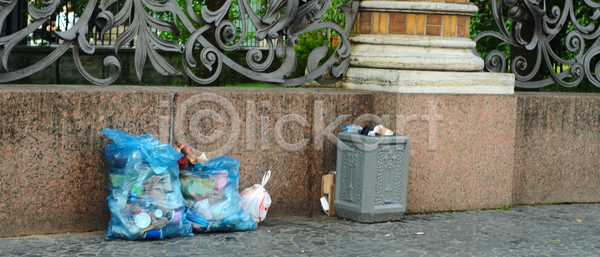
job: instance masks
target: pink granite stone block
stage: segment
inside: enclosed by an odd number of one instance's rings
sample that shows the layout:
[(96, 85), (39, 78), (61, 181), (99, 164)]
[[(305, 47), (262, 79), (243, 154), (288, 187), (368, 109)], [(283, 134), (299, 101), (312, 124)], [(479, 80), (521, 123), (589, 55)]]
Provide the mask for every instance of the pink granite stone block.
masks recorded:
[[(464, 95), (404, 94), (324, 89), (204, 88), (106, 87), (0, 85), (0, 98), (0, 183), (0, 224), (6, 236), (105, 230), (110, 217), (106, 200), (108, 193), (107, 165), (102, 151), (110, 141), (101, 132), (102, 128), (118, 128), (135, 135), (150, 133), (167, 142), (173, 122), (175, 141), (183, 138), (194, 149), (211, 153), (209, 157), (228, 155), (240, 161), (240, 189), (259, 183), (265, 171), (270, 169), (273, 173), (266, 187), (273, 200), (269, 216), (319, 214), (320, 176), (336, 169), (336, 136), (345, 124), (376, 125), (380, 123), (411, 138), (407, 204), (407, 213), (495, 208), (511, 204), (528, 203), (599, 202), (600, 99), (597, 95), (568, 94)], [(174, 94), (174, 121), (170, 119), (170, 92)]]
[(101, 230), (106, 229), (110, 216), (106, 199), (108, 195), (108, 167), (102, 150), (111, 141), (102, 134), (101, 128), (119, 128), (133, 134), (158, 133), (158, 115), (164, 115), (158, 107), (159, 101), (167, 99), (168, 94), (164, 92), (141, 91), (114, 87), (24, 86), (12, 86), (0, 86), (0, 116), (3, 120), (0, 126), (0, 196), (0, 226), (3, 232), (1, 236), (13, 236), (37, 234), (76, 232)]
[[(174, 121), (183, 123), (179, 126), (175, 125), (175, 141), (185, 139), (191, 147), (200, 152), (208, 152), (209, 158), (223, 154), (238, 159), (240, 163), (240, 190), (260, 182), (265, 171), (272, 170), (272, 175), (266, 188), (273, 200), (268, 215), (308, 215), (320, 212), (319, 200), (321, 176), (335, 169), (336, 158), (335, 145), (328, 139), (315, 134), (315, 128), (319, 131), (328, 127), (338, 116), (345, 115), (357, 117), (370, 111), (370, 95), (363, 92), (329, 89), (271, 89), (200, 88), (187, 90), (177, 90), (175, 104), (177, 114), (184, 118)], [(202, 115), (214, 110), (215, 115), (196, 123), (194, 118)], [(207, 138), (219, 130), (224, 131), (214, 141)], [(342, 130), (341, 126), (333, 127), (331, 135), (336, 135)], [(224, 153), (228, 140), (232, 140), (231, 149)], [(227, 100), (226, 104), (216, 102), (221, 100), (210, 101), (221, 97)], [(236, 111), (228, 113), (228, 103)], [(229, 116), (233, 112), (239, 121)], [(222, 117), (218, 123), (212, 117)], [(321, 123), (317, 122), (318, 129), (315, 125), (315, 120), (320, 118)], [(204, 94), (204, 98), (200, 99), (198, 94)], [(236, 130), (238, 134), (231, 139)]]
[[(110, 217), (106, 200), (108, 193), (107, 166), (103, 152), (104, 147), (111, 142), (101, 132), (101, 128), (118, 128), (135, 135), (150, 133), (164, 141), (170, 139), (170, 92), (174, 93), (175, 117), (180, 116), (181, 122), (174, 122), (176, 139), (183, 137), (193, 147), (201, 151), (214, 152), (210, 157), (225, 155), (238, 159), (240, 163), (240, 190), (259, 182), (267, 169), (274, 171), (267, 187), (273, 201), (268, 215), (310, 215), (319, 211), (320, 181), (321, 175), (335, 169), (335, 145), (318, 132), (326, 128), (340, 115), (358, 116), (369, 112), (371, 97), (368, 93), (344, 90), (317, 89), (188, 88), (40, 86), (0, 86), (0, 112), (4, 120), (0, 128), (0, 170), (2, 177), (0, 191), (4, 197), (1, 201), (0, 224), (4, 229), (4, 236), (105, 230)], [(340, 123), (329, 131), (333, 139), (344, 124)], [(198, 96), (211, 96), (195, 102)], [(320, 129), (312, 126), (316, 119)], [(221, 130), (212, 138), (212, 133)], [(226, 151), (217, 151), (224, 146)]]
[(553, 93), (523, 93), (515, 93), (518, 103), (515, 152), (515, 164), (513, 202), (518, 203), (529, 204), (544, 203), (600, 202), (600, 96), (595, 94)]
[(464, 210), (494, 208), (511, 204), (513, 159), (514, 153), (516, 101), (513, 96), (495, 95), (453, 95), (374, 93), (373, 104), (374, 114), (393, 114), (392, 129), (397, 132), (402, 130), (411, 138), (409, 171), (408, 178), (407, 213), (417, 213), (435, 211)]

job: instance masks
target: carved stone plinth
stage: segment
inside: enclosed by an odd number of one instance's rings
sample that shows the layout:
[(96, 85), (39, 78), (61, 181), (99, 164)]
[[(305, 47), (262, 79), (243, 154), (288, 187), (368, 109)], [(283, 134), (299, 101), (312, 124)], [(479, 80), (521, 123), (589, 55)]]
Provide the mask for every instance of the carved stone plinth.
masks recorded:
[[(470, 17), (477, 12), (478, 8), (467, 0), (413, 1), (390, 1), (366, 0), (361, 2), (353, 30), (353, 34), (349, 39), (352, 45), (349, 68), (344, 79), (332, 87), (352, 89), (401, 93), (426, 94), (501, 94), (510, 95), (514, 94), (515, 75), (502, 73), (491, 74), (481, 72), (484, 67), (484, 60), (477, 54), (472, 51), (477, 44), (470, 39)], [(311, 87), (323, 86), (316, 82), (305, 84)]]
[(338, 146), (337, 155), (335, 208), (338, 216), (362, 222), (375, 222), (400, 219), (406, 209), (406, 202), (409, 154), (409, 136), (388, 136), (370, 137), (357, 134), (350, 134), (343, 132), (338, 135)]

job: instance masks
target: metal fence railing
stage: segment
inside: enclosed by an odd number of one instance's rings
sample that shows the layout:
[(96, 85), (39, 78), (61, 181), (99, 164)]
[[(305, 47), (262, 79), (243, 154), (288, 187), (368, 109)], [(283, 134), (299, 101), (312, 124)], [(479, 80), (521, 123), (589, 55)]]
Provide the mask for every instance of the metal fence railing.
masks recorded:
[[(265, 41), (267, 40), (257, 41), (254, 37), (250, 37), (244, 41), (241, 46), (243, 48), (268, 48), (268, 43)], [(250, 4), (254, 12), (256, 12), (260, 9), (261, 5), (261, 1), (251, 1)], [(248, 26), (248, 33), (251, 34), (255, 32), (256, 32), (256, 28), (253, 26)], [(241, 26), (241, 21), (237, 20), (239, 21), (235, 21), (236, 26), (239, 27)], [(246, 18), (246, 24), (252, 24), (249, 18)]]
[[(54, 32), (69, 30), (79, 20), (78, 15), (71, 11), (66, 6), (62, 9), (57, 11), (41, 26), (28, 36), (26, 44), (32, 46), (60, 44), (60, 40)], [(103, 46), (113, 46), (119, 34), (123, 33), (130, 24), (132, 15), (130, 15), (128, 20), (121, 25), (115, 27), (107, 31), (103, 39), (100, 36), (101, 30), (96, 23), (96, 18), (101, 11), (100, 7), (96, 6), (88, 23), (86, 29), (86, 37), (90, 43)], [(108, 8), (114, 13), (117, 13), (119, 7), (121, 7), (125, 2), (125, 0), (118, 0)], [(27, 26), (31, 21), (27, 16)], [(134, 42), (130, 42), (129, 46), (133, 46)]]
[[(39, 27), (24, 40), (19, 44), (24, 45), (33, 46), (56, 45), (61, 43), (61, 40), (56, 36), (55, 32), (64, 31), (70, 29), (73, 25), (79, 21), (79, 14), (69, 10), (70, 6), (57, 9), (45, 23)], [(85, 33), (89, 42), (98, 46), (114, 46), (117, 37), (125, 31), (131, 23), (133, 15), (133, 10), (127, 21), (120, 25), (112, 28), (107, 31), (103, 38), (100, 37), (101, 29), (96, 23), (96, 18), (101, 11), (99, 4), (93, 12), (91, 17), (88, 22)], [(28, 2), (24, 0), (19, 2), (8, 16), (0, 34), (0, 36), (5, 36), (16, 32), (31, 24), (32, 20), (27, 13), (20, 10), (27, 10)], [(268, 48), (267, 40), (258, 41), (253, 37), (247, 37), (241, 45), (242, 48)], [(117, 1), (109, 6), (109, 10), (115, 15), (122, 8), (126, 0), (115, 0)], [(249, 18), (245, 17), (248, 28), (248, 32), (251, 36), (256, 30)], [(261, 1), (250, 1), (250, 5), (255, 12), (259, 10), (261, 6)], [(134, 47), (137, 36), (133, 41), (125, 46)], [(238, 20), (234, 23), (240, 28), (242, 22)], [(157, 33), (154, 29), (153, 32)]]
[[(39, 27), (20, 44), (32, 46), (56, 45), (62, 41), (56, 36), (55, 32), (64, 31), (69, 29), (79, 20), (78, 15), (66, 7), (57, 10), (45, 23)], [(103, 38), (100, 37), (101, 29), (96, 23), (96, 18), (101, 11), (99, 4), (93, 12), (86, 28), (86, 37), (90, 43), (100, 46), (113, 46), (118, 36), (124, 32), (130, 24), (133, 16), (133, 12), (129, 17), (127, 21), (120, 25), (112, 28), (107, 31)], [(29, 25), (32, 21), (26, 12), (18, 11), (27, 9), (27, 1), (18, 1), (20, 2), (8, 16), (0, 34), (0, 36), (9, 35), (22, 29)], [(248, 37), (242, 44), (241, 48), (269, 48), (266, 40), (258, 41), (253, 37)], [(116, 0), (116, 2), (110, 5), (109, 10), (115, 15), (127, 0)], [(261, 5), (261, 1), (251, 1), (252, 10), (257, 11)], [(255, 32), (256, 28), (250, 25), (251, 23), (250, 19), (246, 17), (247, 21), (249, 34)], [(125, 46), (134, 47), (137, 36), (133, 41)], [(241, 23), (238, 19), (235, 24), (241, 27)]]

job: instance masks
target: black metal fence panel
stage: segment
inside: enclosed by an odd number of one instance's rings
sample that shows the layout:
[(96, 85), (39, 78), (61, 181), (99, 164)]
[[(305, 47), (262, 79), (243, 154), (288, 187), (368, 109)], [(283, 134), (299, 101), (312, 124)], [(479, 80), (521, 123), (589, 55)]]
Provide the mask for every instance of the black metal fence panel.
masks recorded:
[[(71, 46), (75, 64), (81, 75), (94, 84), (107, 85), (115, 81), (122, 69), (116, 55), (122, 47), (135, 47), (135, 64), (137, 77), (141, 81), (144, 63), (148, 60), (159, 73), (165, 76), (179, 76), (184, 74), (156, 51), (160, 50), (181, 53), (184, 72), (194, 81), (201, 84), (211, 83), (218, 77), (224, 65), (255, 81), (280, 86), (296, 86), (314, 80), (322, 84), (335, 83), (344, 76), (349, 65), (350, 44), (348, 38), (358, 10), (358, 2), (337, 6), (345, 15), (345, 29), (334, 23), (321, 21), (332, 0), (270, 0), (266, 13), (260, 17), (256, 12), (258, 6), (250, 0), (238, 0), (235, 6), (232, 0), (226, 0), (218, 10), (210, 10), (204, 5), (197, 14), (192, 7), (193, 0), (187, 0), (185, 6), (179, 6), (177, 0), (158, 1), (154, 0), (89, 0), (80, 14), (72, 11), (70, 3), (62, 4), (60, 0), (43, 0), (28, 4), (25, 0), (0, 0), (0, 27), (5, 27), (0, 36), (0, 82), (14, 81), (30, 75), (50, 65), (64, 54)], [(296, 55), (294, 47), (299, 41), (299, 35), (326, 29), (337, 32), (340, 38), (334, 53), (326, 59), (328, 48), (324, 46), (312, 50), (307, 63), (307, 75), (297, 78), (287, 78), (296, 68)], [(41, 45), (54, 45), (54, 51), (35, 64), (15, 71), (8, 70), (7, 63), (11, 50), (18, 44)], [(80, 54), (93, 54), (96, 46), (113, 46), (115, 55), (104, 58), (104, 66), (114, 66), (114, 73), (107, 78), (96, 78), (87, 72), (80, 61)], [(190, 35), (187, 42), (181, 43), (159, 37), (158, 33), (171, 33), (179, 37), (181, 30), (173, 21), (159, 19), (158, 13), (169, 13), (173, 20), (177, 20)], [(229, 58), (225, 53), (243, 47), (255, 47), (247, 52), (245, 65), (241, 65)], [(199, 65), (194, 57), (194, 51), (200, 49), (200, 63), (213, 74), (206, 77), (199, 77), (191, 70)], [(233, 7), (242, 17), (236, 21), (229, 20), (227, 13)], [(276, 71), (264, 72), (277, 59), (281, 60), (281, 65)], [(12, 24), (13, 20), (27, 21), (19, 27)], [(266, 57), (256, 46), (267, 50)], [(22, 13), (28, 13), (26, 18), (18, 16)], [(248, 33), (255, 36), (247, 40)]]
[(600, 27), (595, 24), (600, 16), (600, 4), (589, 0), (569, 0), (561, 1), (539, 0), (489, 0), (494, 20), (500, 32), (486, 31), (478, 34), (473, 40), (477, 42), (485, 37), (493, 37), (511, 45), (511, 52), (508, 60), (502, 51), (492, 50), (485, 57), (485, 70), (489, 72), (509, 72), (515, 74), (515, 86), (521, 88), (540, 88), (556, 83), (565, 87), (575, 87), (585, 78), (593, 85), (600, 87)]

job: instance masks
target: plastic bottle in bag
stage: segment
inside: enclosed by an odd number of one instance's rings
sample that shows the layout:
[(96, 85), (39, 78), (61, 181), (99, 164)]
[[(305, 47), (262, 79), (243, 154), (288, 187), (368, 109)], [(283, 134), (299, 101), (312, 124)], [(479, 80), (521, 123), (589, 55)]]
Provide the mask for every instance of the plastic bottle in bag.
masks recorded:
[(249, 213), (243, 210), (240, 206), (242, 200), (238, 190), (239, 184), (239, 165), (238, 161), (232, 158), (223, 156), (211, 159), (204, 163), (199, 159), (194, 167), (183, 171), (180, 180), (182, 184), (182, 192), (188, 206), (186, 213), (187, 219), (191, 221), (195, 232), (236, 231), (252, 230), (257, 228), (256, 224)]
[(109, 165), (109, 187), (111, 194), (107, 197), (111, 218), (105, 239), (161, 239), (167, 237), (175, 237), (192, 235), (192, 224), (186, 219), (184, 201), (180, 188), (179, 171), (177, 164), (182, 155), (169, 145), (160, 143), (152, 134), (135, 136), (117, 129), (103, 129), (104, 134), (114, 142), (105, 147), (105, 156)]
[(255, 184), (241, 192), (242, 202), (242, 208), (250, 214), (255, 222), (258, 223), (265, 219), (269, 208), (271, 204), (271, 200), (270, 196), (264, 187), (267, 183), (269, 179), (271, 174), (271, 170), (268, 170), (263, 177), (262, 184)]

